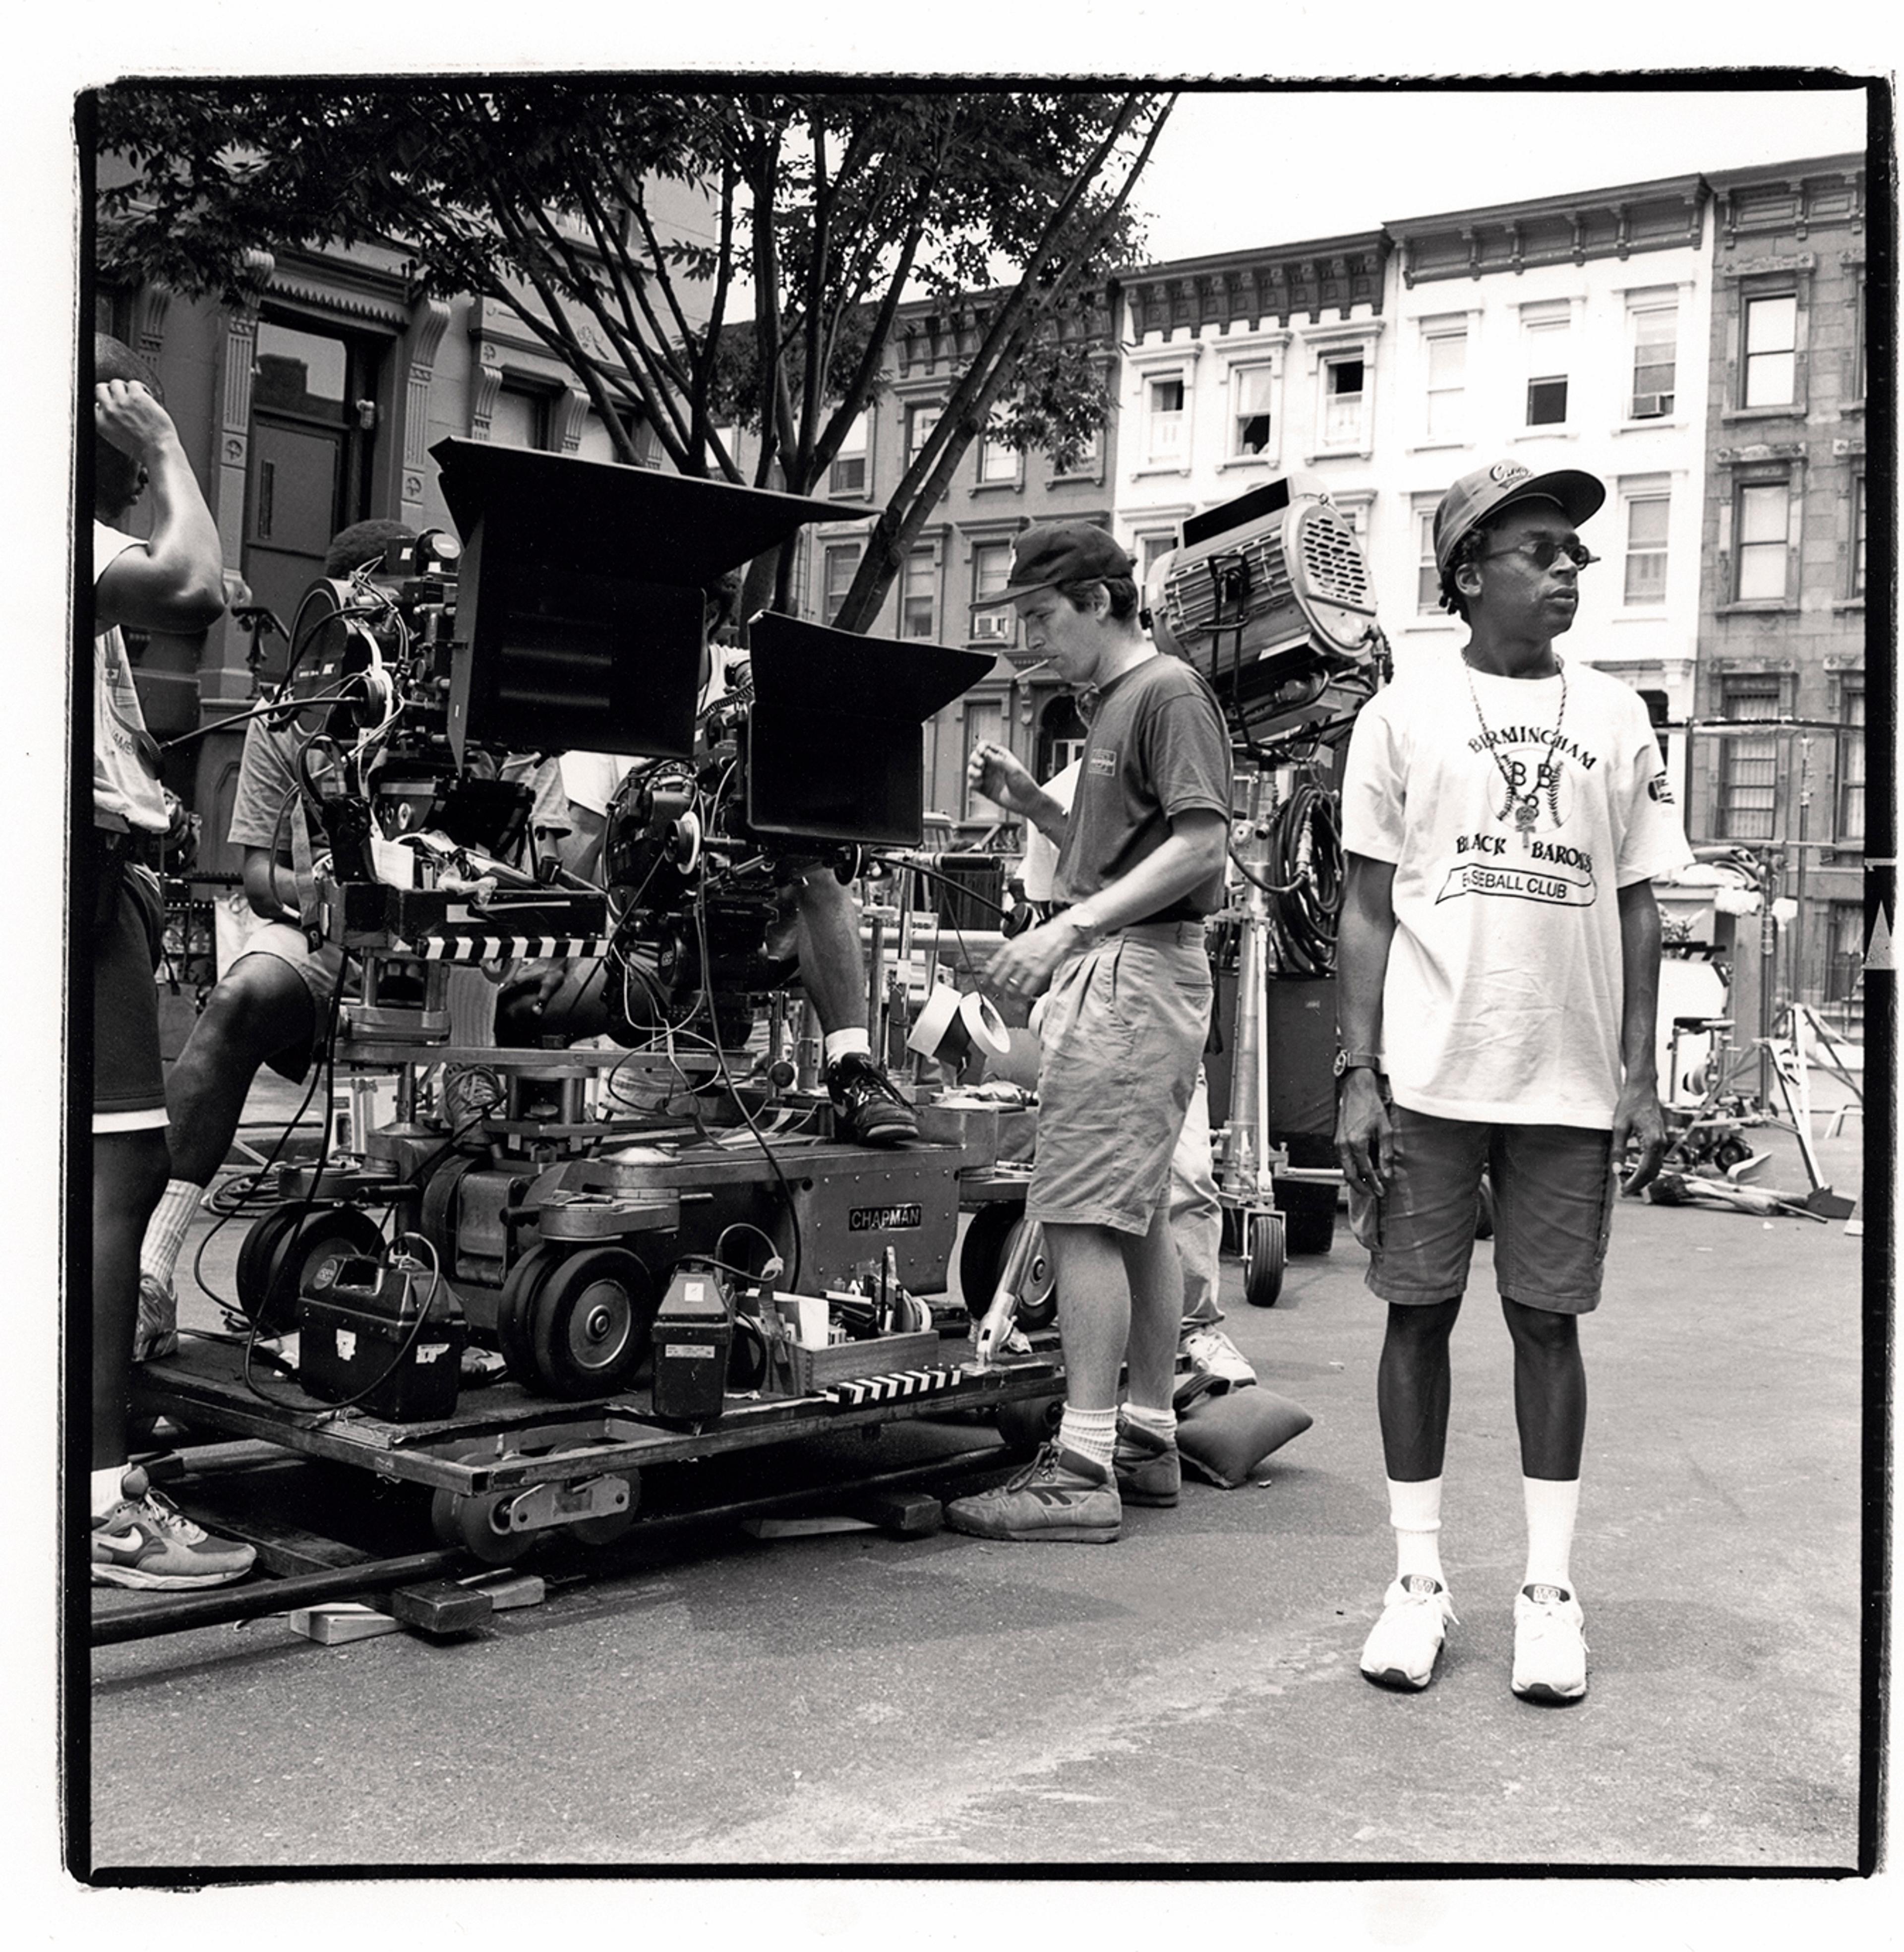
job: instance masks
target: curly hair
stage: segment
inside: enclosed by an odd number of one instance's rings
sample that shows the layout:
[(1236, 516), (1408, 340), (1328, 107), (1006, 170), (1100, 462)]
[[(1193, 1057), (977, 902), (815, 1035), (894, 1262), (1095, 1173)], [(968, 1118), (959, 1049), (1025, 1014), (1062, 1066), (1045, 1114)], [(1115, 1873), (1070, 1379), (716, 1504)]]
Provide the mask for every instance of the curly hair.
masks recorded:
[(414, 540), (415, 532), (402, 522), (389, 518), (371, 518), (351, 525), (333, 536), (325, 558), (323, 573), (327, 578), (342, 579), (367, 562), (381, 563), (389, 542)]
[(1486, 543), (1492, 524), (1485, 519), (1475, 524), (1459, 539), (1440, 579), (1440, 607), (1455, 615), (1463, 623), (1468, 621), (1467, 597), (1457, 587), (1456, 578), (1461, 569), (1477, 565), (1487, 552)]

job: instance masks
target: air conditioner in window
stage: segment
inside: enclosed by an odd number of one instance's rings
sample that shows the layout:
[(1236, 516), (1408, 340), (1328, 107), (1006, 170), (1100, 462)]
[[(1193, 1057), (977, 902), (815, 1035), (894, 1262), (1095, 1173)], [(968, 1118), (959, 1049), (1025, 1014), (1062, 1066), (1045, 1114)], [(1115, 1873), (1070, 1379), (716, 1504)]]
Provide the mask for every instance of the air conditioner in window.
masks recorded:
[(1664, 417), (1672, 411), (1674, 396), (1672, 393), (1662, 393), (1637, 395), (1633, 400), (1631, 418), (1637, 419)]
[(974, 612), (971, 618), (971, 637), (975, 640), (1008, 640), (1011, 633), (1013, 618), (1009, 612), (1001, 608)]
[(830, 493), (838, 495), (858, 495), (864, 493), (866, 483), (866, 462), (864, 456), (838, 459), (833, 463), (830, 476)]

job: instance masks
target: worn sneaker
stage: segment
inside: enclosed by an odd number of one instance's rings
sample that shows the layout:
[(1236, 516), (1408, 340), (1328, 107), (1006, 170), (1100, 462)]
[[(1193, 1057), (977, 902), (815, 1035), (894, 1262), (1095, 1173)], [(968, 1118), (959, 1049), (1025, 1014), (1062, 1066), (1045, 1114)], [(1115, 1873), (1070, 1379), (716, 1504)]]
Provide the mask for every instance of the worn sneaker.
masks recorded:
[(1365, 1644), (1359, 1666), (1365, 1677), (1378, 1686), (1418, 1692), (1430, 1685), (1449, 1623), (1458, 1624), (1449, 1594), (1439, 1581), (1424, 1574), (1409, 1574), (1393, 1581), (1384, 1594), (1383, 1612)]
[(850, 1053), (836, 1060), (827, 1070), (827, 1083), (836, 1115), (836, 1131), (837, 1137), (868, 1144), (891, 1145), (918, 1137), (918, 1120), (913, 1109), (883, 1071), (861, 1053)]
[(92, 1581), (144, 1589), (184, 1590), (228, 1584), (250, 1572), (256, 1556), (254, 1547), (213, 1538), (150, 1487), (145, 1470), (133, 1466), (123, 1474), (121, 1498), (105, 1515), (93, 1519), (91, 1534), (91, 1575)]
[(1119, 1416), (1113, 1462), (1114, 1474), (1121, 1500), (1133, 1505), (1161, 1508), (1174, 1507), (1179, 1503), (1182, 1470), (1175, 1441), (1163, 1439)]
[(139, 1277), (139, 1300), (133, 1359), (136, 1363), (162, 1359), (176, 1354), (178, 1347), (176, 1296), (170, 1284), (142, 1272)]
[(1587, 1685), (1583, 1610), (1576, 1597), (1566, 1588), (1549, 1584), (1533, 1584), (1523, 1587), (1515, 1603), (1515, 1640), (1512, 1682), (1512, 1693), (1526, 1700), (1562, 1704), (1583, 1698)]
[(1184, 1338), (1182, 1347), (1196, 1369), (1208, 1373), (1226, 1389), (1246, 1387), (1255, 1384), (1258, 1379), (1252, 1365), (1224, 1332), (1212, 1327), (1198, 1330)]
[(1118, 1486), (1112, 1473), (1054, 1440), (1043, 1446), (1033, 1461), (999, 1488), (947, 1503), (944, 1522), (954, 1530), (977, 1537), (1027, 1542), (1114, 1543), (1120, 1535), (1121, 1509)]

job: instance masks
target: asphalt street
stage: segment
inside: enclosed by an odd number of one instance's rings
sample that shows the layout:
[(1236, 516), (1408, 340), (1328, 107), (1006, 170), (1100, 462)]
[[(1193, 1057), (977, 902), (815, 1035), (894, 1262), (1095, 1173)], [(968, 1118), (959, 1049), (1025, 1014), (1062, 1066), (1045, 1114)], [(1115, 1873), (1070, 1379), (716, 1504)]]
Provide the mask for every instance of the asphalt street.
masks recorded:
[[(1509, 1694), (1511, 1610), (1524, 1545), (1509, 1358), (1483, 1243), (1458, 1333), (1443, 1548), (1459, 1619), (1433, 1688), (1408, 1697), (1369, 1687), (1356, 1659), (1392, 1565), (1372, 1386), (1383, 1318), (1344, 1227), (1328, 1256), (1293, 1259), (1277, 1306), (1245, 1307), (1238, 1264), (1225, 1263), (1226, 1325), (1270, 1388), (1305, 1407), (1315, 1422), (1233, 1491), (1190, 1484), (1176, 1511), (1129, 1511), (1115, 1546), (1024, 1546), (860, 1530), (768, 1540), (727, 1525), (671, 1535), (614, 1578), (567, 1585), (456, 1641), (401, 1633), (349, 1646), (314, 1645), (277, 1618), (96, 1649), (92, 1657), (89, 1810), (92, 1861), (100, 1869), (408, 1866), (962, 1869), (1061, 1866), (1218, 1875), (1312, 1867), (1411, 1876), (1449, 1866), (1835, 1870), (1856, 1863), (1859, 1790), (1859, 1541), (1863, 1239), (1843, 1223), (1624, 1203), (1617, 1213), (1603, 1308), (1584, 1330), (1592, 1403), (1574, 1570), (1586, 1609), (1593, 1685), (1584, 1703), (1542, 1710)], [(761, 1482), (876, 1462), (884, 1469), (993, 1441), (971, 1422), (890, 1425), (875, 1444), (750, 1453)], [(1828, 1181), (1856, 1196), (1862, 1143), (1857, 1120), (1818, 1146)], [(1775, 1135), (1761, 1184), (1804, 1191), (1796, 1145)], [(299, 1493), (314, 1501), (371, 1495), (360, 1473)]]

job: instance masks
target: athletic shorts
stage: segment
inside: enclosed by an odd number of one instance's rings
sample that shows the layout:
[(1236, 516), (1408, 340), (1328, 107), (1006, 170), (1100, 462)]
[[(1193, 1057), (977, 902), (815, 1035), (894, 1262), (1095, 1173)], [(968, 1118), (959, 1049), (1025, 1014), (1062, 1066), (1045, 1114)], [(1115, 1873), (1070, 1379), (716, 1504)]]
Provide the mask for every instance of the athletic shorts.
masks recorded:
[(310, 993), (314, 1011), (311, 1039), (291, 1043), (266, 1060), (271, 1069), (293, 1082), (302, 1081), (315, 1050), (320, 1046), (331, 1002), (342, 966), (342, 951), (329, 941), (313, 951), (302, 930), (287, 924), (257, 917), (231, 967), (253, 954), (264, 954), (291, 966)]
[(116, 867), (102, 866), (94, 930), (93, 1035), (93, 1131), (96, 1134), (164, 1128), (167, 1121), (155, 973), (162, 953), (164, 907), (160, 884), (149, 868), (128, 863)]
[(1143, 923), (1115, 934), (1060, 968), (1043, 1006), (1036, 1156), (1027, 1200), (1027, 1214), (1041, 1222), (1102, 1226), (1131, 1234), (1144, 1234), (1169, 1194), (1170, 1166), (1203, 1050), (1213, 993), (1202, 923)]
[(1617, 1185), (1609, 1131), (1560, 1126), (1474, 1123), (1443, 1119), (1390, 1104), (1395, 1158), (1388, 1190), (1379, 1199), (1350, 1191), (1350, 1222), (1356, 1238), (1371, 1253), (1365, 1284), (1382, 1300), (1402, 1306), (1443, 1303), (1464, 1294), (1476, 1229), (1481, 1169), (1487, 1168), (1491, 1187), (1496, 1284), (1501, 1296), (1541, 1311), (1580, 1315), (1596, 1307)]

